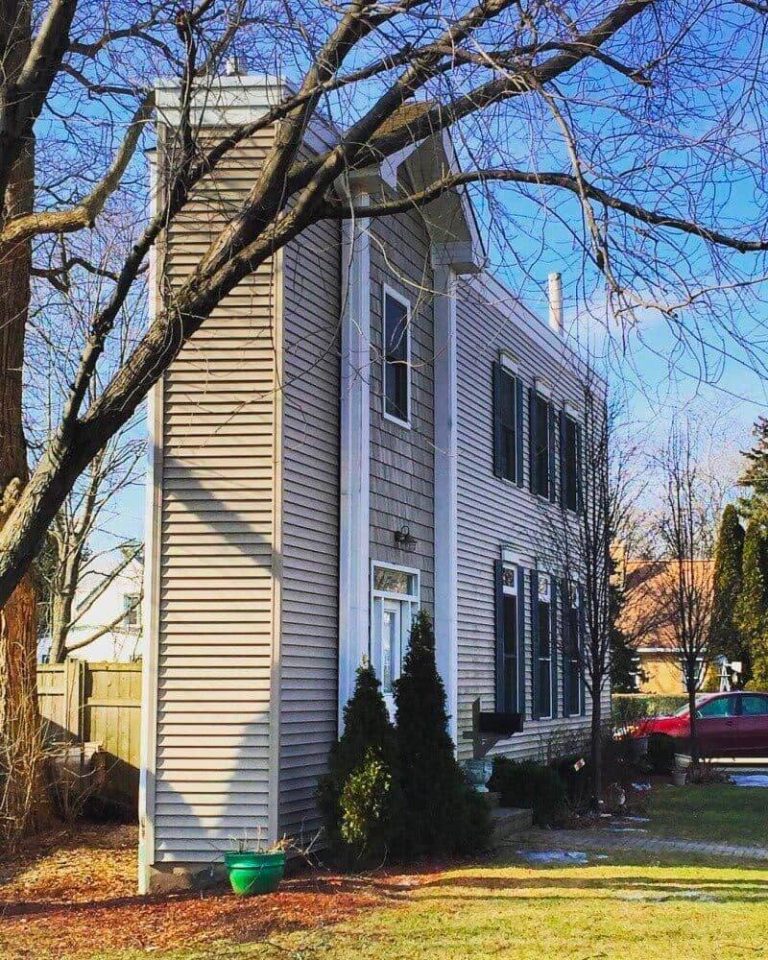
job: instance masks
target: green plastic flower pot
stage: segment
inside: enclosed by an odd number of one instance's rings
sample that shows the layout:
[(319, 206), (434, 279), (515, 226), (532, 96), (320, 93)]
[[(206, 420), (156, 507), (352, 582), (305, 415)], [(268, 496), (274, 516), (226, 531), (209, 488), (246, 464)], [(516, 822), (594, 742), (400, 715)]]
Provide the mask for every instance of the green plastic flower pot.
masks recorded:
[(274, 892), (278, 887), (284, 875), (286, 856), (284, 851), (278, 852), (231, 852), (225, 854), (225, 861), (233, 893), (244, 896)]

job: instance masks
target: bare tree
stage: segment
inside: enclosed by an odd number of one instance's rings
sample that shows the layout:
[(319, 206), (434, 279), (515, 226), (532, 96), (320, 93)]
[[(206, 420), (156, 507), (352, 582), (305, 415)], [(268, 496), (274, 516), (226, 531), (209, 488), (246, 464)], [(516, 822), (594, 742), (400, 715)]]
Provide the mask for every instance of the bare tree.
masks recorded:
[(584, 371), (583, 417), (580, 434), (575, 437), (578, 474), (570, 481), (577, 486), (569, 493), (563, 473), (563, 448), (569, 439), (561, 435), (561, 470), (560, 521), (549, 527), (549, 549), (553, 564), (560, 567), (563, 577), (562, 604), (562, 631), (557, 635), (557, 648), (565, 670), (564, 696), (578, 702), (579, 695), (568, 690), (575, 684), (583, 685), (590, 697), (590, 755), (595, 802), (599, 801), (603, 791), (603, 743), (607, 719), (603, 713), (604, 697), (610, 687), (612, 636), (618, 611), (615, 598), (613, 546), (627, 538), (631, 524), (630, 493), (636, 496), (639, 491), (638, 479), (630, 469), (633, 453), (629, 445), (619, 439), (620, 405), (607, 399), (604, 386), (590, 366)]
[[(115, 5), (102, 0), (0, 0), (0, 468), (0, 486), (6, 506), (0, 531), (0, 588), (4, 731), (22, 703), (34, 705), (34, 588), (26, 572), (71, 489), (91, 461), (131, 418), (155, 382), (228, 291), (319, 220), (355, 218), (363, 212), (344, 189), (347, 176), (450, 128), (466, 169), (442, 171), (431, 184), (371, 197), (364, 216), (386, 216), (429, 203), (448, 190), (495, 182), (516, 193), (507, 211), (486, 192), (486, 207), (497, 228), (497, 250), (528, 275), (538, 257), (521, 258), (533, 215), (564, 229), (593, 284), (608, 290), (618, 315), (651, 304), (696, 346), (708, 343), (694, 311), (724, 292), (745, 296), (765, 266), (763, 151), (732, 148), (744, 115), (763, 108), (764, 21), (761, 5), (729, 0), (617, 0), (607, 7), (577, 0), (562, 4), (484, 0), (478, 5), (417, 0), (378, 4), (363, 0), (336, 7), (310, 0), (287, 4), (264, 0), (191, 0), (173, 6), (150, 0)], [(199, 185), (243, 142), (274, 126), (275, 137), (241, 207), (230, 213), (173, 297), (167, 300), (115, 370), (102, 372), (150, 253)], [(83, 335), (61, 343), (74, 368), (55, 424), (29, 475), (20, 384), (33, 274), (53, 287), (95, 273), (105, 282)], [(297, 80), (264, 115), (226, 130), (203, 129), (197, 112), (226, 58), (234, 54), (258, 73), (296, 76)], [(146, 218), (139, 203), (145, 185), (139, 147), (150, 144), (154, 106), (153, 81), (159, 74), (177, 79), (178, 117), (163, 145), (156, 211)], [(120, 261), (105, 275), (87, 254), (90, 239), (108, 237), (118, 195), (137, 215), (124, 225)], [(734, 222), (722, 201), (724, 165), (753, 186), (754, 223)], [(304, 132), (322, 112), (334, 121), (327, 146), (307, 156)], [(711, 314), (756, 365), (764, 362), (722, 308)], [(692, 319), (682, 329), (679, 311), (688, 305)], [(708, 81), (719, 97), (699, 95)], [(727, 18), (739, 40), (721, 29)]]
[(691, 755), (695, 765), (699, 759), (697, 728), (696, 695), (703, 680), (713, 603), (713, 583), (711, 567), (715, 539), (716, 519), (720, 511), (720, 503), (712, 499), (710, 486), (705, 481), (696, 463), (693, 438), (688, 427), (682, 429), (675, 427), (671, 432), (660, 462), (664, 477), (664, 510), (661, 518), (659, 534), (670, 574), (660, 582), (659, 606), (667, 612), (673, 629), (680, 658), (684, 684), (689, 699)]

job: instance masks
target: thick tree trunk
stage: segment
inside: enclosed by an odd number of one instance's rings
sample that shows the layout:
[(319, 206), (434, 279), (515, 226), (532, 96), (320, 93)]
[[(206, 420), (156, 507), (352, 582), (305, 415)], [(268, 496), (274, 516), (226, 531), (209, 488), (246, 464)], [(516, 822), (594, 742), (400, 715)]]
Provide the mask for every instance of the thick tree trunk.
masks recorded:
[[(36, 686), (37, 644), (36, 590), (33, 576), (27, 572), (0, 612), (0, 774), (0, 830), (10, 841), (32, 830), (42, 808), (43, 790), (43, 755)], [(31, 245), (28, 240), (0, 247), (0, 465), (0, 530), (29, 477), (22, 413), (22, 382), (25, 336), (30, 296), (31, 272)], [(32, 211), (34, 199), (34, 147), (30, 140), (12, 169), (3, 210), (3, 219)], [(25, 4), (26, 23), (17, 21), (16, 49), (8, 59), (19, 62), (5, 64), (12, 74), (22, 61), (29, 38), (28, 8)]]

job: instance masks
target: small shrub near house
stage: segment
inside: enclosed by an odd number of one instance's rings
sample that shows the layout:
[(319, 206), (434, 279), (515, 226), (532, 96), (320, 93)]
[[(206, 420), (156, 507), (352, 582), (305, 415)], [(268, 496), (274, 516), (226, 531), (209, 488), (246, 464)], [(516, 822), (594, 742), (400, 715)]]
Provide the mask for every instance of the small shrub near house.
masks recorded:
[(487, 803), (467, 782), (457, 762), (447, 726), (444, 688), (435, 664), (435, 640), (430, 619), (421, 613), (414, 623), (409, 648), (395, 692), (397, 727), (391, 724), (377, 678), (370, 666), (359, 669), (355, 691), (344, 712), (344, 733), (331, 750), (328, 774), (320, 783), (318, 800), (325, 824), (327, 842), (333, 856), (346, 868), (362, 868), (380, 864), (389, 858), (400, 860), (475, 852), (486, 847), (490, 836), (490, 815)]
[(400, 852), (406, 857), (468, 853), (483, 849), (487, 844), (490, 834), (490, 816), (486, 801), (468, 783), (455, 757), (453, 745), (447, 730), (446, 695), (435, 661), (435, 639), (431, 619), (421, 611), (414, 622), (402, 674), (395, 687), (398, 763), (405, 806)]
[(532, 809), (535, 823), (540, 826), (552, 826), (563, 822), (568, 812), (568, 801), (566, 785), (556, 771), (547, 765), (531, 760), (515, 761), (505, 757), (497, 757), (494, 761), (493, 773), (488, 785), (489, 789), (500, 794), (500, 801), (502, 806)]
[(394, 831), (401, 820), (400, 814), (402, 809), (397, 771), (397, 742), (381, 692), (379, 682), (369, 665), (358, 670), (355, 690), (344, 711), (344, 732), (332, 748), (329, 758), (329, 771), (319, 784), (318, 802), (324, 820), (327, 842), (332, 855), (348, 868), (363, 868), (386, 859), (392, 847)]

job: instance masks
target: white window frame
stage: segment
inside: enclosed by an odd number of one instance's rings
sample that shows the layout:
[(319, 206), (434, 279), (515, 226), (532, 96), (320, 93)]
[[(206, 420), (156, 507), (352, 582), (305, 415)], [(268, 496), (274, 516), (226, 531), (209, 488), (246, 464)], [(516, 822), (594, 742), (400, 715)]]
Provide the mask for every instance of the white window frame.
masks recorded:
[[(409, 300), (386, 283), (382, 283), (381, 309), (382, 353), (382, 411), (384, 419), (410, 430), (412, 425), (411, 419), (412, 399), (411, 353), (412, 343), (412, 333), (411, 329), (412, 317), (411, 304)], [(387, 396), (386, 385), (387, 363), (386, 322), (386, 299), (390, 297), (406, 308), (406, 366), (407, 388), (407, 419), (403, 420), (387, 411)]]
[[(583, 688), (580, 675), (580, 666), (578, 656), (575, 660), (569, 656), (569, 671), (576, 670), (578, 678), (577, 687), (577, 700), (578, 708), (575, 713), (570, 710), (570, 691), (567, 692), (566, 701), (564, 704), (564, 715), (571, 717), (581, 715), (583, 707), (582, 699), (583, 695)], [(578, 612), (580, 608), (580, 584), (575, 581), (569, 581), (568, 586), (568, 593), (569, 615), (571, 611), (577, 611), (576, 619), (577, 643), (584, 640), (578, 636), (580, 629), (580, 615)]]
[(554, 716), (555, 698), (558, 692), (553, 689), (553, 646), (556, 642), (555, 626), (553, 615), (552, 593), (553, 587), (553, 578), (549, 571), (538, 569), (537, 608), (536, 613), (538, 618), (538, 605), (544, 602), (548, 605), (549, 633), (549, 657), (541, 657), (540, 638), (538, 628), (537, 633), (538, 648), (536, 652), (539, 674), (541, 673), (541, 666), (544, 662), (549, 664), (549, 693), (550, 707), (548, 715), (539, 712), (537, 720), (551, 720)]
[[(121, 622), (121, 626), (125, 629), (131, 630), (135, 629), (140, 630), (142, 626), (141, 619), (141, 612), (142, 606), (139, 592), (123, 593), (123, 601), (124, 615)], [(131, 605), (135, 600), (139, 601), (130, 609)], [(134, 618), (132, 623), (130, 618)]]
[[(382, 681), (382, 630), (385, 601), (393, 601), (401, 604), (400, 628), (400, 663), (393, 667), (392, 675), (393, 682), (399, 678), (403, 659), (406, 651), (412, 623), (420, 607), (420, 569), (372, 560), (370, 573), (371, 605), (370, 658), (377, 677)], [(405, 594), (375, 589), (375, 575), (377, 570), (390, 570), (405, 574), (414, 578), (415, 589), (413, 593)], [(394, 694), (382, 690), (390, 715), (394, 715)]]

